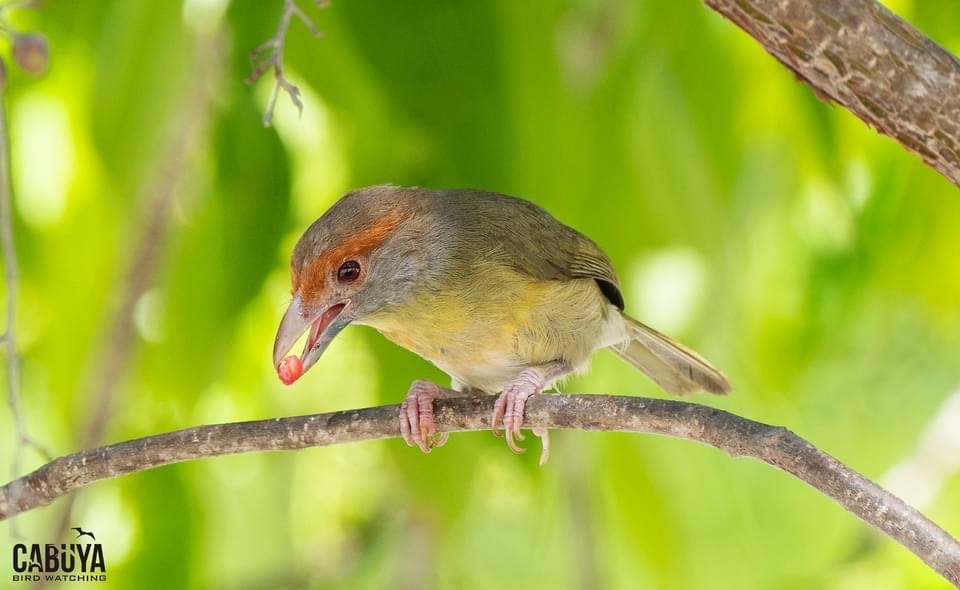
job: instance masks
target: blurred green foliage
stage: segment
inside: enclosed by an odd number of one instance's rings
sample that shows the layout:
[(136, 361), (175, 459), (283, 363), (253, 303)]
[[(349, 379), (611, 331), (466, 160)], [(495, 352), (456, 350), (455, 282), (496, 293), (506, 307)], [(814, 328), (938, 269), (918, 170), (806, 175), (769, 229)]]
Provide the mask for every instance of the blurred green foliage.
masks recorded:
[[(842, 109), (823, 104), (746, 36), (696, 1), (561, 0), (472, 2), (341, 0), (322, 10), (302, 1), (325, 35), (316, 39), (296, 20), (287, 39), (286, 71), (305, 93), (303, 116), (281, 95), (273, 129), (259, 122), (273, 86), (271, 75), (248, 87), (249, 52), (274, 33), (283, 2), (103, 0), (97, 3), (49, 2), (41, 11), (15, 13), (16, 24), (49, 36), (52, 70), (39, 81), (15, 74), (11, 82), (12, 155), (22, 282), (19, 319), (28, 420), (36, 436), (62, 454), (80, 446), (97, 394), (89, 389), (134, 256), (144, 239), (145, 205), (165, 186), (175, 191), (153, 283), (134, 308), (136, 333), (108, 423), (107, 440), (126, 439), (193, 425), (398, 402), (414, 377), (444, 378), (437, 370), (362, 327), (345, 331), (311, 372), (292, 389), (280, 386), (269, 363), (273, 334), (288, 297), (287, 256), (301, 231), (347, 189), (372, 184), (479, 187), (528, 197), (597, 240), (615, 260), (633, 314), (690, 344), (724, 368), (736, 386), (733, 396), (697, 400), (793, 429), (870, 477), (890, 482), (948, 530), (960, 534), (960, 480), (955, 462), (943, 461), (931, 480), (898, 480), (890, 469), (910, 457), (960, 380), (960, 200), (955, 187)], [(535, 452), (516, 457), (487, 432), (457, 436), (428, 457), (396, 440), (292, 453), (229, 457), (162, 469), (92, 486), (80, 494), (72, 523), (95, 531), (106, 550), (110, 587), (121, 588), (818, 588), (847, 589), (947, 588), (947, 584), (911, 555), (799, 482), (766, 466), (682, 441), (637, 436), (556, 432), (552, 461), (538, 469)], [(652, 383), (610, 355), (600, 353), (590, 373), (565, 383), (564, 391), (660, 395)], [(960, 5), (950, 0), (899, 1), (889, 5), (955, 53), (960, 51)], [(18, 519), (29, 540), (50, 542), (63, 501)], [(177, 167), (164, 166), (176, 133), (189, 140)], [(200, 123), (183, 130), (190, 105), (201, 104)], [(6, 470), (13, 436), (1, 437), (0, 460)], [(0, 411), (0, 430), (10, 433), (9, 413)]]

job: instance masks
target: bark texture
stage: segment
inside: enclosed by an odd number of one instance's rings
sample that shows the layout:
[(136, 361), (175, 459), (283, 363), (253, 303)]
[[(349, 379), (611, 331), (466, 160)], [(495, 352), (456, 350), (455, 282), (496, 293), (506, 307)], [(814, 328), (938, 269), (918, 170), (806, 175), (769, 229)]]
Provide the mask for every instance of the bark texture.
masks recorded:
[[(698, 441), (721, 449), (735, 457), (746, 456), (759, 459), (802, 480), (833, 499), (850, 512), (905, 546), (952, 583), (960, 585), (960, 542), (903, 501), (788, 430), (752, 421), (714, 408), (681, 401), (598, 395), (542, 395), (532, 397), (527, 405), (525, 426), (659, 434)], [(172, 463), (213, 456), (257, 451), (290, 450), (399, 436), (399, 406), (393, 405), (323, 414), (197, 427), (96, 448), (58, 458), (37, 470), (0, 488), (0, 520), (37, 508), (90, 483)], [(435, 401), (437, 427), (442, 433), (488, 429), (495, 397), (486, 396), (439, 400)]]
[(707, 5), (732, 21), (757, 40), (770, 53), (811, 86), (818, 96), (835, 100), (880, 132), (891, 136), (960, 187), (960, 60), (874, 0), (705, 0)]

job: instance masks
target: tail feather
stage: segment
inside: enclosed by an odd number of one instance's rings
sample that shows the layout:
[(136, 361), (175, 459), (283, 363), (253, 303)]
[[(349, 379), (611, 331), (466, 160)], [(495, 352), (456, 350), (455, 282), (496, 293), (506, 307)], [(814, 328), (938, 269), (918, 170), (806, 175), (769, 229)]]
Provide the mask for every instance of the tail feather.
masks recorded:
[(705, 391), (718, 394), (730, 392), (731, 386), (726, 377), (698, 354), (663, 334), (623, 314), (630, 338), (626, 342), (609, 347), (616, 354), (642, 371), (666, 391), (677, 394), (683, 394)]

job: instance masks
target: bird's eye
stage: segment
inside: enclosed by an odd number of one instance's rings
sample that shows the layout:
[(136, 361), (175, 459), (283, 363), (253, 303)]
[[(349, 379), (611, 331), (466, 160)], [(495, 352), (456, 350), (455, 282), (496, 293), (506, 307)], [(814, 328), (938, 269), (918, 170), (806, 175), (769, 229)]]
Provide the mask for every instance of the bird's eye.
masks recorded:
[(337, 277), (339, 282), (344, 283), (349, 283), (355, 281), (359, 276), (361, 272), (360, 264), (356, 261), (352, 260), (348, 260), (341, 265), (338, 271)]

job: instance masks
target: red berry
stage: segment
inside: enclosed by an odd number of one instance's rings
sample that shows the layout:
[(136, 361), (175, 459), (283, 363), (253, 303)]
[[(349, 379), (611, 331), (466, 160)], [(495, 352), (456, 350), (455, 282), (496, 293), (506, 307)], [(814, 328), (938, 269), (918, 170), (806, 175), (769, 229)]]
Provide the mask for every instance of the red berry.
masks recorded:
[(280, 363), (277, 368), (278, 375), (280, 379), (285, 385), (289, 385), (296, 381), (303, 373), (303, 367), (301, 359), (299, 357), (291, 355), (284, 358)]

